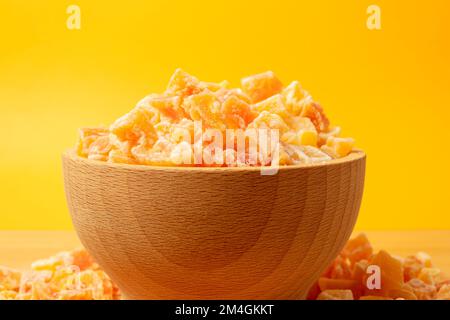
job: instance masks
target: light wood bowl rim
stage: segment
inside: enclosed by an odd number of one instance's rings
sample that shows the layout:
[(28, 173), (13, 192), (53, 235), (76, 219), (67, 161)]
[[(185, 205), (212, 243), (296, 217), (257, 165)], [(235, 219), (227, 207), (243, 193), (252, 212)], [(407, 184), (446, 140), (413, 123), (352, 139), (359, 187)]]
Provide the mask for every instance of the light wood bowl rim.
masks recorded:
[[(248, 172), (266, 170), (273, 168), (271, 167), (254, 167), (249, 166), (245, 167), (204, 167), (182, 166), (158, 166), (150, 165), (128, 164), (105, 162), (107, 161), (94, 160), (82, 157), (77, 154), (73, 148), (67, 150), (62, 154), (63, 158), (72, 160), (93, 166), (135, 171), (160, 171), (171, 172), (175, 171), (180, 172), (205, 172), (203, 173), (212, 172)], [(359, 149), (355, 149), (350, 154), (345, 157), (328, 161), (316, 163), (296, 165), (286, 165), (288, 166), (280, 165), (277, 169), (280, 171), (286, 171), (322, 167), (326, 167), (343, 164), (344, 163), (355, 162), (366, 158), (365, 152)]]

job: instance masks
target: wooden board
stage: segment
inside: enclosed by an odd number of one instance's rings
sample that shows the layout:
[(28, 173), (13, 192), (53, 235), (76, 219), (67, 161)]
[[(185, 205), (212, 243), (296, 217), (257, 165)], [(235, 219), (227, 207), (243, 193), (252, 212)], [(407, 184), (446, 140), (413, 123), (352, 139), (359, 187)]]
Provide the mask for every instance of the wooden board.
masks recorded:
[[(3, 265), (24, 270), (28, 269), (31, 262), (37, 259), (47, 257), (57, 252), (65, 250), (69, 250), (81, 246), (75, 233), (71, 231), (0, 231), (0, 265)], [(376, 250), (384, 249), (393, 254), (404, 256), (421, 251), (427, 252), (433, 257), (433, 261), (436, 266), (440, 268), (448, 275), (450, 275), (450, 230), (446, 231), (372, 231), (367, 233)]]

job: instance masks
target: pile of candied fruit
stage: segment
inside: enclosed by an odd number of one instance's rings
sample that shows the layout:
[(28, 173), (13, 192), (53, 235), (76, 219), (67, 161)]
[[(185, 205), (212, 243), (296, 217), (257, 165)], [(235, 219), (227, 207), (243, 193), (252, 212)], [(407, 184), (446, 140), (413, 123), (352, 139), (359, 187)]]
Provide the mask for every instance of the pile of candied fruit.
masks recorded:
[(92, 259), (88, 253), (83, 249), (79, 249), (69, 252), (63, 252), (49, 258), (37, 261), (32, 263), (30, 271), (23, 272), (0, 266), (0, 300), (116, 300), (120, 299), (120, 294), (118, 289), (106, 274)]
[[(296, 80), (286, 87), (271, 71), (243, 78), (241, 82), (241, 88), (231, 88), (227, 82), (215, 83), (201, 81), (178, 68), (171, 78), (166, 90), (160, 94), (150, 94), (140, 101), (135, 108), (117, 120), (109, 127), (81, 128), (77, 149), (78, 155), (91, 159), (116, 163), (168, 166), (180, 165), (205, 166), (262, 166), (271, 165), (276, 160), (278, 165), (291, 165), (322, 162), (347, 156), (353, 149), (354, 139), (340, 137), (340, 128), (331, 126), (322, 108)], [(257, 157), (250, 157), (250, 141), (245, 145), (242, 152), (238, 149), (236, 136), (231, 137), (231, 142), (219, 144), (215, 140), (217, 136), (205, 134), (207, 130), (216, 130), (225, 138), (228, 130), (239, 130), (246, 132), (252, 129), (278, 130), (278, 148), (262, 154), (261, 141), (255, 141)], [(195, 126), (196, 122), (201, 122), (201, 129)], [(206, 150), (212, 159), (206, 159)], [(201, 147), (200, 154), (195, 147)], [(200, 135), (202, 139), (195, 139)]]
[[(403, 258), (393, 256), (382, 250), (375, 254), (370, 243), (363, 233), (353, 239), (349, 240), (345, 247), (312, 288), (307, 299), (316, 300), (450, 300), (450, 280), (446, 279), (440, 269), (433, 267), (430, 256), (422, 252)], [(381, 272), (380, 286), (372, 288), (367, 281), (371, 274), (368, 270), (369, 266), (377, 266)]]
[[(384, 251), (374, 254), (366, 235), (362, 234), (349, 241), (341, 253), (332, 263), (310, 290), (308, 299), (313, 300), (450, 300), (450, 280), (446, 279), (440, 270), (432, 266), (431, 259), (426, 253), (419, 253), (404, 259), (392, 256)], [(32, 270), (23, 273), (4, 267), (0, 267), (0, 300), (120, 300), (120, 293), (117, 287), (92, 259), (85, 250), (76, 250), (71, 252), (63, 252), (47, 259), (37, 261), (30, 266)], [(378, 266), (381, 271), (381, 289), (368, 289), (366, 278), (371, 275), (367, 271), (369, 266)]]

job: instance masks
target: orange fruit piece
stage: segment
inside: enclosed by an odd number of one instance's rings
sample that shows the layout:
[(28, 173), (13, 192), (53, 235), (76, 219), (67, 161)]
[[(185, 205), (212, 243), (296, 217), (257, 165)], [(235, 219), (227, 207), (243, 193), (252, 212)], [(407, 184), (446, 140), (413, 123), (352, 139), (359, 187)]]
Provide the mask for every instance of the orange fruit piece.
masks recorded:
[(360, 285), (357, 281), (353, 280), (341, 279), (337, 279), (323, 278), (323, 277), (319, 279), (318, 284), (321, 291), (332, 290), (356, 290), (360, 289)]
[(351, 279), (352, 275), (352, 271), (351, 266), (348, 260), (341, 255), (339, 255), (332, 263), (324, 273), (323, 276), (326, 277), (333, 279)]
[(161, 115), (166, 117), (173, 121), (178, 121), (185, 117), (184, 111), (181, 107), (181, 101), (180, 97), (156, 97), (149, 100), (148, 104), (161, 112)]
[(181, 69), (177, 69), (172, 76), (169, 81), (165, 94), (172, 96), (179, 95), (177, 96), (186, 97), (195, 94), (199, 93), (204, 89), (200, 85), (200, 81), (186, 72)]
[(158, 113), (153, 110), (144, 106), (138, 106), (125, 115), (120, 118), (113, 123), (110, 128), (111, 132), (121, 141), (128, 141), (132, 145), (136, 144), (141, 137), (150, 137), (156, 140), (156, 133), (153, 125), (158, 117)]
[(0, 291), (13, 291), (18, 289), (19, 288), (22, 276), (21, 272), (8, 268), (0, 266)]
[(105, 145), (109, 144), (109, 138), (108, 140), (109, 131), (107, 128), (99, 127), (91, 128), (93, 127), (83, 128), (79, 129), (79, 137), (77, 145), (77, 154), (81, 156), (87, 157), (91, 153), (91, 149), (93, 145), (100, 151), (105, 149)]
[(358, 236), (348, 241), (343, 250), (342, 251), (342, 255), (350, 260), (352, 265), (361, 260), (369, 260), (373, 253), (373, 248), (365, 234), (359, 234)]
[(439, 300), (450, 300), (450, 285), (446, 284), (442, 286), (441, 286), (437, 294), (436, 299)]
[(251, 121), (252, 121), (256, 118), (257, 114), (251, 110), (250, 105), (244, 101), (235, 96), (230, 96), (222, 103), (221, 107), (221, 111), (225, 117), (225, 122), (228, 129), (239, 129), (237, 128), (245, 129)]
[(266, 72), (247, 77), (241, 80), (241, 85), (243, 90), (251, 99), (253, 103), (257, 103), (270, 97), (281, 92), (283, 88), (283, 84), (275, 75), (271, 70)]
[(220, 102), (214, 94), (210, 92), (206, 91), (201, 93), (189, 96), (184, 101), (182, 107), (184, 108), (185, 112), (189, 114), (192, 120), (197, 121), (202, 121), (205, 128), (214, 128), (223, 131), (227, 128), (226, 127), (223, 120), (223, 116), (220, 112), (221, 105)]
[(303, 117), (307, 117), (310, 118), (319, 133), (322, 132), (327, 132), (329, 128), (330, 123), (324, 112), (323, 108), (317, 103), (313, 102), (304, 106), (300, 115)]
[(366, 288), (366, 295), (382, 295), (386, 296), (390, 290), (402, 289), (404, 284), (403, 275), (403, 269), (401, 261), (391, 256), (390, 254), (383, 250), (376, 254), (369, 263), (371, 265), (375, 265), (379, 267), (381, 272), (381, 289), (370, 289)]

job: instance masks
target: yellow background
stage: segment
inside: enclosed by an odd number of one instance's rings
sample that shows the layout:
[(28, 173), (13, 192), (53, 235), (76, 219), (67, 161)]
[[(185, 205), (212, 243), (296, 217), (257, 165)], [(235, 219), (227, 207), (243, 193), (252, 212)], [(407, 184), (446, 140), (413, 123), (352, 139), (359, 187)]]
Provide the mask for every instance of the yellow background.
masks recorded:
[[(95, 1), (91, 0), (57, 1), (0, 1), (0, 198), (0, 229), (71, 229), (63, 191), (60, 158), (61, 151), (75, 143), (78, 126), (108, 124), (133, 107), (138, 100), (149, 92), (162, 91), (174, 68), (180, 67), (204, 80), (230, 79), (237, 86), (240, 77), (270, 69), (286, 82), (297, 79), (322, 103), (333, 123), (342, 126), (346, 135), (353, 136), (368, 155), (366, 188), (358, 225), (358, 229), (450, 229), (449, 170), (450, 48), (450, 1), (362, 0), (333, 1), (329, 0), (225, 1)], [(382, 8), (382, 31), (369, 31), (366, 27), (366, 8), (374, 2)], [(68, 30), (66, 9), (72, 3), (81, 7), (81, 30)]]

